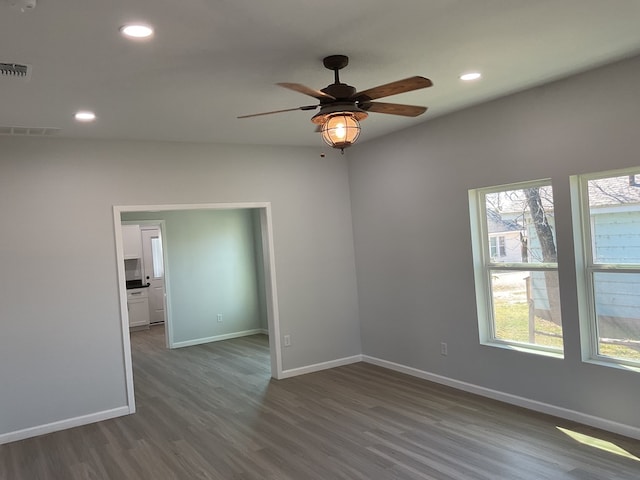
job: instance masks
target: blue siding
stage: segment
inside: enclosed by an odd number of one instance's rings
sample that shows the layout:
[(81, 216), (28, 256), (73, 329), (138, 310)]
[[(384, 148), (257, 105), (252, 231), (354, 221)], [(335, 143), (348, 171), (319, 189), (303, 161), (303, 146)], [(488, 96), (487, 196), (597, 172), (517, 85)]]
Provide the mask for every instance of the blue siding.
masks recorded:
[[(592, 229), (594, 260), (598, 263), (640, 264), (640, 210), (631, 212), (609, 213), (593, 215), (591, 223)], [(599, 273), (594, 277), (595, 303), (597, 318), (607, 317), (640, 321), (640, 274), (612, 273)], [(544, 275), (542, 272), (532, 272), (531, 280), (532, 289), (531, 294), (537, 310), (545, 310), (549, 308)], [(531, 259), (541, 259), (540, 245), (531, 225), (529, 231)]]
[(592, 229), (594, 259), (595, 263), (621, 263), (626, 264), (631, 263), (640, 264), (640, 211), (612, 213), (592, 215), (591, 223)]
[(531, 290), (530, 294), (534, 302), (535, 310), (548, 310), (550, 309), (547, 292), (544, 272), (535, 271), (531, 273)]
[[(591, 217), (594, 259), (595, 263), (640, 264), (640, 210), (623, 212), (596, 214)], [(595, 304), (597, 318), (605, 317), (640, 320), (640, 274), (622, 273), (597, 273), (594, 278)]]
[(596, 305), (596, 313), (598, 317), (602, 316), (628, 318), (640, 320), (640, 274), (626, 273), (609, 273), (597, 272), (594, 276), (594, 285)]

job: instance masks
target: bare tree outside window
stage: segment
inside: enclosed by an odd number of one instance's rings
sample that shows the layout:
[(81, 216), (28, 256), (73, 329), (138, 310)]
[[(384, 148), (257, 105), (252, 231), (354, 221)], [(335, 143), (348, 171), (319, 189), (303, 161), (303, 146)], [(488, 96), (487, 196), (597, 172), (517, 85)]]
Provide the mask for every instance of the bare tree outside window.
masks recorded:
[(487, 294), (490, 298), (491, 322), (490, 326), (491, 338), (501, 342), (527, 344), (543, 349), (562, 350), (562, 328), (557, 267), (557, 251), (555, 241), (552, 186), (545, 183), (533, 183), (494, 188), (478, 191), (482, 213), (486, 222), (484, 243), (485, 261), (484, 273), (489, 279)]

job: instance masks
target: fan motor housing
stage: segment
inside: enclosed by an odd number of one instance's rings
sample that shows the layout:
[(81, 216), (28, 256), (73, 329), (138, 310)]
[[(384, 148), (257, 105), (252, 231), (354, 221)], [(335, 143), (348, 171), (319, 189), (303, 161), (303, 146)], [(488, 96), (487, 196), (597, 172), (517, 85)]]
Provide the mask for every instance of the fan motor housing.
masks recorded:
[[(346, 100), (351, 98), (356, 92), (356, 88), (346, 84), (341, 83), (337, 84), (332, 84), (320, 90), (323, 92), (328, 94), (332, 96), (338, 100)], [(327, 100), (327, 102), (334, 102), (334, 100)]]
[(312, 123), (319, 125), (323, 125), (328, 119), (328, 118), (337, 113), (348, 112), (352, 114), (356, 120), (361, 121), (368, 117), (368, 113), (356, 106), (354, 102), (350, 102), (334, 102), (320, 107), (320, 111), (311, 118)]

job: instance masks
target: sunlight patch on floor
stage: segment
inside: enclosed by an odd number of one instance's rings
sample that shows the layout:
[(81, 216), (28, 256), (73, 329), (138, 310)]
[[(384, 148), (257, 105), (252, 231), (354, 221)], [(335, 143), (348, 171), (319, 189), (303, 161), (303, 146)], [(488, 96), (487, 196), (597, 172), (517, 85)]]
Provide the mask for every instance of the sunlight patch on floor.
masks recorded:
[(579, 433), (571, 430), (556, 426), (556, 428), (573, 439), (583, 444), (621, 456), (629, 458), (640, 462), (639, 458), (613, 443), (599, 438)]

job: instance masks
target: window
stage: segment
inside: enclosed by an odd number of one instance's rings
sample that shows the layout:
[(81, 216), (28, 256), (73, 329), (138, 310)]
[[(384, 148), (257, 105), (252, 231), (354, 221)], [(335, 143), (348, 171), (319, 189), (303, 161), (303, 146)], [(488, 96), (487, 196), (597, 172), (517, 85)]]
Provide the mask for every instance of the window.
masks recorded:
[(473, 243), (474, 265), (481, 342), (485, 344), (518, 347), (535, 352), (562, 353), (563, 347), (555, 233), (553, 194), (549, 180), (472, 190), (469, 192)]
[(162, 278), (164, 275), (164, 270), (163, 257), (162, 244), (161, 240), (159, 236), (152, 236), (151, 239), (152, 261), (153, 267), (153, 278), (156, 279)]
[(501, 257), (506, 257), (506, 245), (505, 236), (495, 236), (489, 235), (490, 249), (490, 255), (492, 258)]
[(495, 259), (498, 255), (497, 237), (494, 236), (489, 238), (490, 244), (490, 256)]
[(582, 240), (576, 247), (577, 276), (579, 283), (579, 303), (582, 331), (583, 358), (640, 367), (640, 186), (638, 182), (640, 168), (629, 170), (572, 177), (575, 237)]

